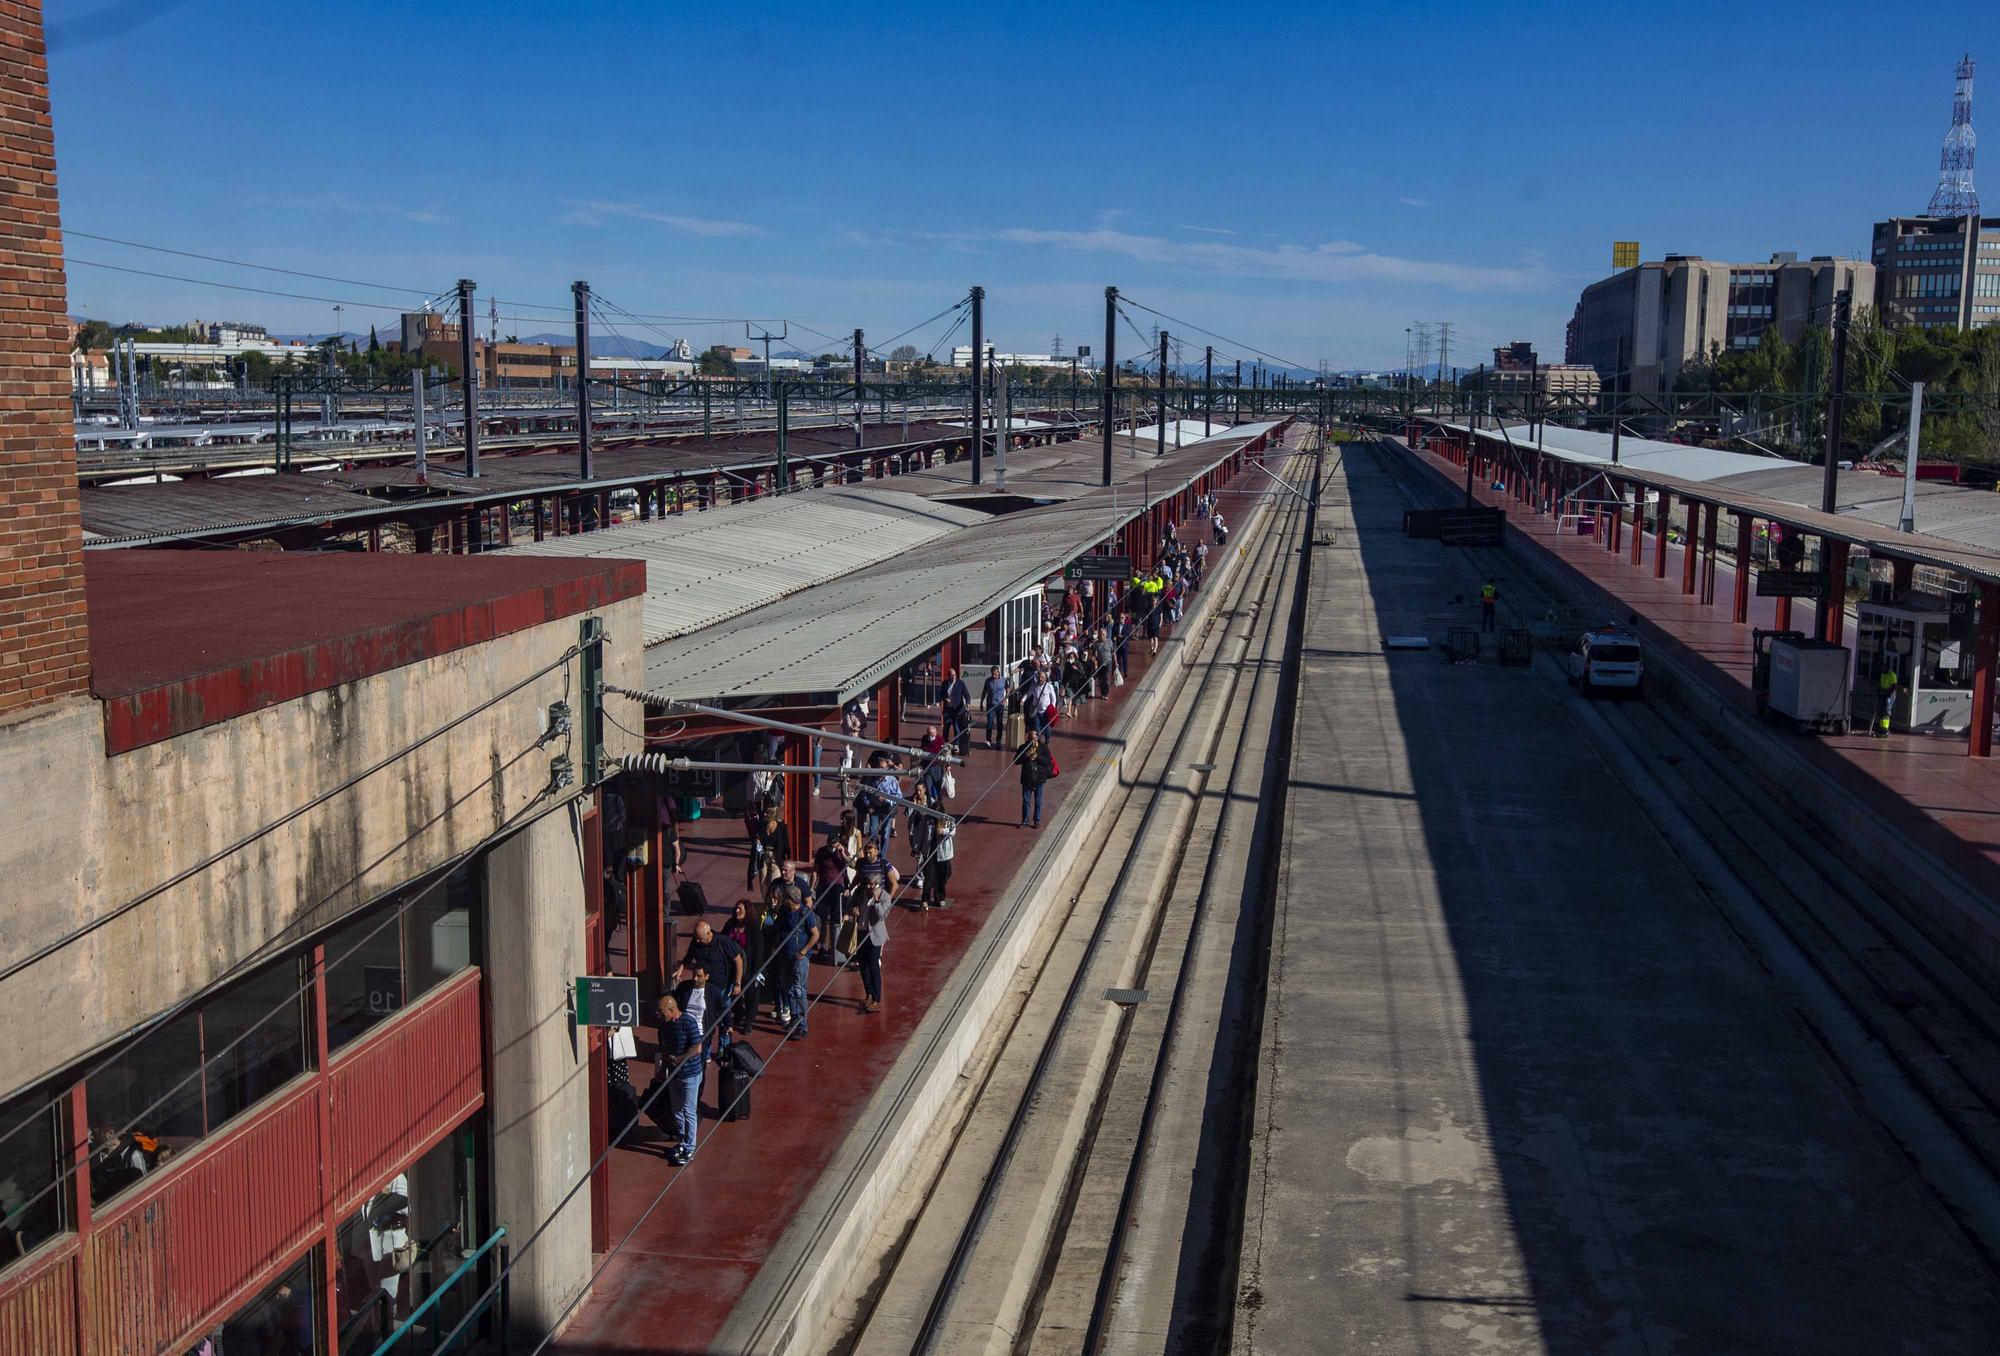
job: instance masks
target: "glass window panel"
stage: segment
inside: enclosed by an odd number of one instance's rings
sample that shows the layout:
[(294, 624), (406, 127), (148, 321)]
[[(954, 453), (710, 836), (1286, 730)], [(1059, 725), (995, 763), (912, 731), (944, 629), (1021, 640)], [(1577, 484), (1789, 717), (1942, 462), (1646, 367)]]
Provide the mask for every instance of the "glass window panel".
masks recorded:
[(329, 1049), (338, 1050), (396, 1011), (406, 1001), (402, 973), (400, 922), (388, 911), (376, 910), (349, 923), (324, 938)]
[(300, 989), (304, 966), (297, 961), (278, 964), (203, 1005), (209, 1123), (211, 1130), (301, 1074), (307, 1066), (305, 1039), (305, 1001)]
[(440, 885), (411, 908), (405, 917), (406, 947), (406, 991), (412, 1000), (473, 964), (472, 917), (483, 886), (483, 858), (461, 865)]
[(316, 1293), (313, 1279), (318, 1269), (318, 1253), (316, 1249), (265, 1292), (226, 1321), (208, 1337), (209, 1353), (198, 1342), (193, 1351), (212, 1356), (315, 1356), (319, 1349)]
[(203, 1106), (200, 1016), (190, 1010), (125, 1049), (86, 1081), (86, 1103), (90, 1120), (90, 1182), (93, 1201), (106, 1201), (131, 1186), (177, 1152), (197, 1142), (209, 1129)]
[(50, 1105), (52, 1092), (20, 1097), (13, 1105), (0, 1110), (0, 1190), (0, 1271), (69, 1228), (67, 1185), (60, 1182), (59, 1167), (63, 1158), (62, 1138), (65, 1121), (62, 1104)]
[[(341, 1353), (368, 1352), (433, 1293), (480, 1240), (473, 1237), (473, 1136), (470, 1121), (389, 1182), (340, 1225), (336, 1238), (340, 1258), (336, 1275)], [(447, 1298), (437, 1310), (443, 1331), (453, 1327), (478, 1288), (460, 1281), (464, 1295)]]

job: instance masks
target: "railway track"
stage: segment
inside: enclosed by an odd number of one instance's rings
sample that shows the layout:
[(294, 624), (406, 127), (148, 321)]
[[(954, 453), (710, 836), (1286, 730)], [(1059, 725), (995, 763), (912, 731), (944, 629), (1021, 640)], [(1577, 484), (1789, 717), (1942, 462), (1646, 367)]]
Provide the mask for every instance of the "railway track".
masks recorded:
[[(1279, 822), (1284, 719), (1310, 513), (1304, 503), (1281, 493), (1249, 532), (1205, 634), (1182, 638), (1179, 661), (1190, 670), (1166, 717), (1149, 728), (1138, 772), (1079, 878), (1083, 882), (985, 1045), (922, 1181), (906, 1186), (907, 1206), (876, 1233), (883, 1261), (865, 1295), (856, 1296), (836, 1350), (849, 1353), (1098, 1352), (1226, 1347), (1236, 1211), (1228, 1205), (1240, 1158), (1229, 1128), (1204, 1125), (1213, 1080), (1252, 1077), (1255, 1065), (1251, 935), (1262, 935), (1268, 849)], [(1198, 1296), (1175, 1282), (1187, 1250), (1214, 1260)], [(1286, 479), (1304, 479), (1315, 460), (1302, 452), (1287, 459)], [(1189, 1211), (1191, 1182), (1200, 1178), (1202, 1206)]]
[[(1716, 906), (1778, 982), (1869, 1111), (1889, 1132), (1996, 1271), (2000, 1271), (2000, 1002), (1985, 983), (1921, 928), (1912, 907), (1882, 885), (1883, 865), (1850, 862), (1824, 832), (1782, 801), (1758, 792), (1740, 753), (1716, 743), (1673, 707), (1657, 700), (1591, 701), (1576, 697), (1579, 720), (1611, 761), (1651, 783), (1668, 814), (1660, 826)], [(1525, 616), (1563, 607), (1567, 601), (1503, 548), (1462, 549), (1469, 585), (1507, 562), (1507, 605)], [(1456, 502), (1452, 493), (1409, 464), (1401, 450), (1376, 444), (1370, 449), (1417, 507)], [(1537, 660), (1549, 682), (1561, 682), (1560, 662), (1543, 653)]]

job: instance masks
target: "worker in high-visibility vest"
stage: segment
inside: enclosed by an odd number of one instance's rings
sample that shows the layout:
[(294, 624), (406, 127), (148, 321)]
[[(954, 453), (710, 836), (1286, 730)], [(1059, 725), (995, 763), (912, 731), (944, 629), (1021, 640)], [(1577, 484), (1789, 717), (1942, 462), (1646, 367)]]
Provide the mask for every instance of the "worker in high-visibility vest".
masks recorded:
[(1482, 585), (1480, 591), (1481, 627), (1482, 632), (1491, 632), (1495, 630), (1496, 624), (1495, 617), (1498, 592), (1497, 582), (1489, 578)]
[(1890, 735), (1893, 706), (1899, 682), (1898, 676), (1893, 666), (1885, 665), (1878, 676), (1878, 709), (1874, 737), (1886, 740)]

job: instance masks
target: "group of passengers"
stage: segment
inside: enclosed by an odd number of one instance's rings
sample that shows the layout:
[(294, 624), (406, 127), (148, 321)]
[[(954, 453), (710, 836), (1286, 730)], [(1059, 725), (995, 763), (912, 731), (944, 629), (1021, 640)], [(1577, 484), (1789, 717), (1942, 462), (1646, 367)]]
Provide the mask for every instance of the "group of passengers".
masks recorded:
[[(793, 840), (785, 819), (781, 745), (773, 737), (752, 758), (774, 770), (750, 774), (748, 896), (720, 926), (698, 921), (669, 992), (661, 996), (658, 1075), (672, 1080), (672, 1117), (654, 1116), (677, 1142), (671, 1156), (682, 1162), (693, 1145), (700, 1062), (713, 1045), (726, 1060), (732, 1034), (743, 1035), (766, 1008), (789, 1039), (805, 1039), (812, 1005), (811, 964), (854, 965), (862, 978), (864, 1014), (882, 1011), (882, 957), (890, 914), (909, 880), (913, 893), (903, 906), (923, 912), (947, 907), (959, 820), (948, 810), (958, 791), (946, 755), (969, 751), (974, 697), (961, 674), (943, 667), (937, 689), (939, 720), (928, 726), (916, 758), (840, 742), (815, 745), (815, 797), (830, 779), (841, 802), (838, 821), (809, 853)], [(998, 749), (1011, 717), (1019, 717), (1013, 759), (1022, 794), (1020, 828), (1039, 828), (1046, 784), (1061, 775), (1051, 742), (1057, 726), (1127, 681), (1133, 638), (1143, 635), (1152, 654), (1205, 578), (1210, 548), (1205, 541), (1186, 546), (1170, 521), (1156, 563), (1133, 579), (1094, 622), (1082, 592), (1073, 588), (1044, 605), (1037, 645), (1011, 669), (993, 668), (977, 693), (987, 747)], [(871, 714), (864, 696), (842, 708), (840, 732), (862, 738)], [(1224, 529), (1210, 502), (1196, 506), (1221, 541)], [(624, 1082), (620, 1102), (636, 1106), (620, 1059), (612, 1082)], [(908, 877), (890, 859), (900, 850), (912, 865)]]

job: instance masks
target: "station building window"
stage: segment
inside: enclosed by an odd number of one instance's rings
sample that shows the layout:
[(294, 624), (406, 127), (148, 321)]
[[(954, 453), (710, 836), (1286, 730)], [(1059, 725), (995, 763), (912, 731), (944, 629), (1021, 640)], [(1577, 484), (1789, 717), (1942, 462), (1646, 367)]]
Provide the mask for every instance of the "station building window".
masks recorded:
[(481, 1215), (479, 1187), (480, 1118), (476, 1117), (454, 1131), (374, 1194), (337, 1228), (336, 1304), (340, 1354), (370, 1353), (443, 1286), (452, 1287), (426, 1315), (421, 1325), (435, 1335), (455, 1328), (491, 1280), (492, 1260), (453, 1279), (463, 1260), (475, 1254), (488, 1231)]
[(247, 979), (210, 997), (129, 1046), (86, 1080), (85, 1098), (90, 1121), (92, 1200), (109, 1200), (309, 1068), (307, 967), (295, 956), (278, 962)]
[(249, 1304), (228, 1319), (192, 1348), (188, 1356), (318, 1356), (320, 1326), (313, 1279), (320, 1273), (317, 1247)]
[(474, 919), (483, 896), (483, 857), (456, 867), (443, 881), (416, 886), (393, 901), (346, 922), (324, 937), (329, 1050), (338, 1050), (475, 962)]
[(69, 1229), (71, 1194), (61, 1172), (67, 1123), (66, 1102), (57, 1089), (44, 1089), (20, 1096), (0, 1111), (0, 1272)]

